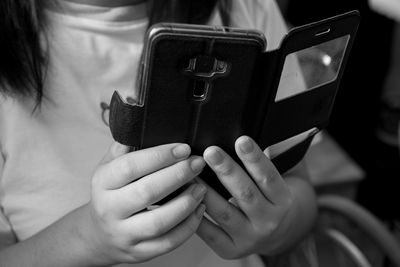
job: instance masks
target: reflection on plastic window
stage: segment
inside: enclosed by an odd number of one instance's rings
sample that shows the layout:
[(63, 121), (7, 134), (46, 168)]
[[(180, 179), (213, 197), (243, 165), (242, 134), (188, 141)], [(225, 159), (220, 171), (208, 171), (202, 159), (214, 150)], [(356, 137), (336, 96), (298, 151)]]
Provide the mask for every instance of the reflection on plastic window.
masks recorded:
[(335, 81), (339, 72), (343, 59), (350, 35), (346, 35), (299, 51), (287, 55), (285, 61), (278, 89), (277, 95), (275, 100), (278, 101), (297, 94), (306, 90), (311, 90), (328, 83)]

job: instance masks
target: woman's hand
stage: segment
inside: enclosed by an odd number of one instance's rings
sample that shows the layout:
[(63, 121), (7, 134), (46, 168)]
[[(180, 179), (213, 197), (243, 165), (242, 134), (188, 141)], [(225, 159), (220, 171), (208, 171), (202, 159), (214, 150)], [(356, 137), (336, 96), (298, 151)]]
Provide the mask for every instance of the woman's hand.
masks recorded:
[(294, 197), (288, 185), (282, 178), (271, 162), (259, 147), (248, 137), (243, 136), (237, 140), (235, 146), (236, 152), (248, 172), (244, 170), (221, 149), (215, 146), (207, 148), (204, 154), (204, 158), (233, 197), (228, 201), (223, 198), (212, 188), (208, 188), (204, 201), (209, 219), (204, 218), (197, 232), (202, 239), (218, 254), (224, 258), (230, 259), (242, 257), (253, 253), (268, 254), (276, 253), (287, 242), (288, 228), (294, 217), (291, 213), (295, 212), (297, 203), (294, 201)]
[(205, 165), (203, 158), (196, 156), (190, 156), (190, 146), (183, 144), (170, 144), (128, 153), (126, 147), (116, 143), (111, 149), (109, 154), (94, 174), (92, 181), (92, 199), (88, 206), (90, 213), (90, 223), (87, 229), (90, 234), (86, 238), (103, 263), (111, 264), (124, 262), (129, 263), (136, 263), (146, 261), (175, 249), (195, 233), (201, 221), (205, 207), (201, 202), (206, 191), (205, 185), (192, 184), (178, 196), (157, 208), (150, 210), (145, 209), (172, 192), (188, 183), (200, 173)]

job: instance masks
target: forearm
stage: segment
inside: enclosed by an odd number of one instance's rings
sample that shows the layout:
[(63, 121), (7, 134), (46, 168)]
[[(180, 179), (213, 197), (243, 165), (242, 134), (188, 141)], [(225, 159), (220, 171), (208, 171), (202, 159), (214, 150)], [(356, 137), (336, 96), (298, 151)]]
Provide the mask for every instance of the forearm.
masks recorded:
[(28, 239), (20, 242), (1, 251), (0, 252), (0, 262), (2, 267), (15, 266), (23, 267), (28, 266), (52, 267), (57, 266), (101, 266), (102, 264), (100, 255), (96, 255), (97, 253), (89, 244), (87, 232), (90, 230), (84, 227), (88, 227), (87, 222), (89, 214), (85, 205), (68, 214), (42, 231)]

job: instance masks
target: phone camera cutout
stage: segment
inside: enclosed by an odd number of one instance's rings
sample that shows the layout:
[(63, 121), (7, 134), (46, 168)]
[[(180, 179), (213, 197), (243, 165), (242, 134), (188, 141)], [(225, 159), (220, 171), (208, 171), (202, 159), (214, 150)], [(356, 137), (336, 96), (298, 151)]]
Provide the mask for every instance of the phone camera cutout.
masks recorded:
[(217, 64), (216, 68), (217, 72), (226, 72), (227, 67), (227, 63), (223, 61), (218, 61)]
[(206, 99), (209, 86), (210, 85), (206, 82), (202, 80), (195, 80), (194, 82), (193, 93), (192, 97), (193, 95), (194, 100), (198, 101), (202, 101)]

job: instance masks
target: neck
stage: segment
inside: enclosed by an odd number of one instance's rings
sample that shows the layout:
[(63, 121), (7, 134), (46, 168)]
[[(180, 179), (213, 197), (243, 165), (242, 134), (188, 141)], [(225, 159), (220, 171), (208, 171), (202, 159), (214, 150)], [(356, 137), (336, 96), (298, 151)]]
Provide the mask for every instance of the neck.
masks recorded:
[(110, 7), (115, 7), (131, 5), (139, 4), (144, 2), (147, 0), (62, 0), (64, 1), (73, 2), (82, 4), (99, 6)]

